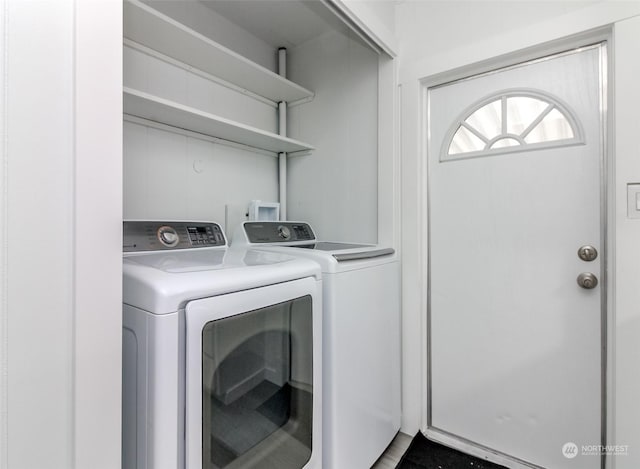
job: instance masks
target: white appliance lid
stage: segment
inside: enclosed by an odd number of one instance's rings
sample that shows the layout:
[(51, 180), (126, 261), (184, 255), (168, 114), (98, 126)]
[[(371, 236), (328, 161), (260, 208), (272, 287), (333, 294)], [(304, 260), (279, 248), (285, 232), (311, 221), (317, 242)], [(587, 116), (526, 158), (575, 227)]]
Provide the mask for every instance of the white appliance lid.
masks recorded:
[(291, 246), (301, 248), (312, 249), (324, 251), (338, 251), (350, 249), (363, 248), (370, 248), (374, 245), (364, 244), (347, 243), (337, 242), (323, 242), (316, 242), (309, 244), (291, 244)]
[(321, 273), (318, 264), (312, 261), (274, 252), (245, 249), (223, 249), (215, 248), (184, 251), (153, 252), (126, 256), (123, 260), (123, 302), (127, 304), (155, 314), (167, 314), (178, 310), (189, 300), (220, 295), (284, 282), (306, 277), (314, 277), (320, 281)]
[(282, 221), (264, 221), (260, 222), (244, 222), (236, 231), (233, 238), (233, 245), (271, 250), (275, 252), (288, 253), (295, 256), (312, 259), (321, 265), (323, 272), (329, 273), (362, 268), (365, 261), (369, 264), (397, 261), (394, 248), (371, 244), (318, 241), (313, 230), (309, 224), (304, 222)]

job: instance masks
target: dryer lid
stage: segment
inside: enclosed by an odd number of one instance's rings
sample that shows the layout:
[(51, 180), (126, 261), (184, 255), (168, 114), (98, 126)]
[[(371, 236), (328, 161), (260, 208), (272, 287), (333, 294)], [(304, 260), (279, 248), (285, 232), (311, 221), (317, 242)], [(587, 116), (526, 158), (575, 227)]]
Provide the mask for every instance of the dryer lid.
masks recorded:
[(201, 249), (190, 251), (154, 252), (125, 257), (123, 263), (123, 303), (157, 314), (166, 314), (177, 311), (189, 300), (214, 296), (257, 288), (307, 277), (313, 277), (317, 280), (321, 279), (320, 267), (314, 262), (275, 252), (229, 248), (224, 250), (212, 249)]

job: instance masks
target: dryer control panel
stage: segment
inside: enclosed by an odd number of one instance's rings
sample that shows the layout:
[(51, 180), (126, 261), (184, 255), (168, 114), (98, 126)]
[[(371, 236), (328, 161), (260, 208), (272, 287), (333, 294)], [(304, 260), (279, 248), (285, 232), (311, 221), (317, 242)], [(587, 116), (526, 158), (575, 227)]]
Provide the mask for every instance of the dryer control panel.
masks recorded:
[(210, 222), (181, 222), (145, 221), (123, 221), (123, 252), (133, 252), (197, 248), (208, 247), (223, 247), (227, 245), (225, 236), (219, 224)]
[(316, 240), (315, 235), (309, 224), (301, 222), (294, 222), (278, 221), (268, 222), (263, 221), (259, 222), (245, 222), (243, 226), (247, 237), (250, 243), (271, 243), (312, 242)]

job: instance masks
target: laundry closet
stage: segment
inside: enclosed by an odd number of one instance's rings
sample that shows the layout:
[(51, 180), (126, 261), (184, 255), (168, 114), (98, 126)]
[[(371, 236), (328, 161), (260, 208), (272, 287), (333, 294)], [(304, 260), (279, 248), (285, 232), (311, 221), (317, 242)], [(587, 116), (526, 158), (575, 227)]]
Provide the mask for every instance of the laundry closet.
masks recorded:
[[(640, 467), (639, 303), (640, 227), (637, 202), (640, 183), (638, 144), (640, 5), (637, 1), (530, 2), (385, 0), (46, 1), (0, 0), (0, 110), (3, 141), (0, 161), (0, 467), (113, 468), (122, 464), (122, 219), (217, 221), (229, 236), (245, 218), (250, 201), (285, 202), (286, 219), (309, 222), (322, 239), (390, 245), (402, 261), (402, 432), (441, 437), (456, 448), (485, 457), (503, 449), (464, 433), (471, 427), (484, 437), (489, 433), (475, 413), (488, 411), (464, 373), (450, 373), (438, 350), (468, 366), (480, 361), (481, 354), (461, 354), (430, 320), (429, 298), (442, 270), (430, 267), (435, 258), (451, 273), (451, 285), (489, 278), (487, 269), (471, 269), (474, 275), (461, 275), (446, 253), (485, 255), (487, 250), (451, 240), (471, 230), (435, 227), (434, 208), (454, 223), (481, 217), (473, 187), (453, 178), (443, 185), (429, 160), (429, 93), (450, 90), (458, 101), (464, 96), (443, 85), (460, 80), (465, 87), (480, 83), (466, 78), (605, 43), (595, 68), (607, 90), (598, 93), (601, 133), (586, 138), (605, 153), (601, 188), (592, 193), (602, 198), (601, 240), (572, 243), (561, 257), (581, 267), (563, 280), (572, 293), (590, 295), (578, 274), (595, 273), (602, 296), (596, 361), (599, 404), (590, 406), (600, 437), (574, 442), (575, 433), (557, 438), (547, 449), (565, 463), (564, 443), (591, 448), (600, 444), (629, 446), (627, 455), (604, 455), (605, 467), (628, 469)], [(549, 436), (559, 426), (541, 422), (537, 413), (515, 415), (501, 408), (489, 415), (491, 424), (538, 453), (532, 439), (507, 432), (521, 422)], [(510, 103), (511, 84), (493, 91), (483, 89), (456, 109), (444, 98), (438, 109), (462, 118), (486, 97), (487, 104)], [(556, 321), (554, 328), (522, 330), (547, 345), (569, 333), (584, 336), (580, 308), (574, 321)], [(453, 338), (466, 347), (485, 342), (465, 340), (474, 329), (467, 323), (445, 323)], [(496, 157), (459, 159), (440, 165), (449, 170), (501, 161), (507, 151)], [(499, 196), (526, 219), (534, 204)], [(578, 248), (598, 245), (599, 258), (590, 264), (579, 257)], [(506, 407), (478, 365), (483, 390)], [(279, 76), (279, 48), (286, 48), (286, 79)], [(441, 138), (456, 130), (449, 118), (440, 121)], [(515, 254), (525, 257), (541, 247), (537, 240)], [(504, 269), (510, 280), (525, 278), (523, 269)], [(447, 190), (460, 208), (450, 212), (450, 200), (434, 189)], [(430, 240), (437, 236), (444, 248), (434, 257)], [(545, 380), (536, 381), (552, 397), (560, 394)], [(443, 423), (441, 418), (459, 418), (461, 431)], [(514, 366), (512, 371), (526, 383), (527, 367)], [(514, 357), (506, 348), (496, 351), (504, 364)], [(506, 172), (515, 185), (529, 172)], [(535, 153), (521, 152), (505, 162), (514, 164)], [(545, 272), (528, 283), (533, 288), (551, 277)], [(508, 392), (514, 380), (502, 379), (499, 390)], [(286, 125), (281, 125), (280, 102), (286, 102)], [(168, 27), (156, 24), (158, 15), (169, 18)], [(488, 323), (474, 313), (473, 320), (484, 327)], [(601, 456), (585, 455), (597, 466)], [(432, 348), (431, 333), (442, 340)]]
[(342, 241), (377, 242), (379, 237), (379, 180), (393, 176), (379, 174), (381, 166), (392, 164), (392, 152), (382, 153), (377, 128), (393, 126), (392, 113), (380, 114), (380, 87), (393, 88), (388, 78), (379, 79), (379, 70), (390, 58), (328, 3), (279, 1), (235, 2), (153, 1), (144, 3), (133, 0), (124, 2), (124, 219), (183, 219), (214, 220), (222, 224), (229, 237), (246, 216), (251, 200), (279, 202), (285, 219), (309, 221), (323, 237)]
[[(393, 84), (380, 78), (380, 70), (391, 59), (332, 3), (277, 1), (238, 2), (152, 1), (125, 0), (123, 4), (123, 202), (125, 259), (123, 265), (123, 469), (154, 467), (161, 461), (173, 467), (306, 469), (371, 467), (394, 438), (401, 426), (400, 263), (391, 239), (376, 243), (394, 231), (388, 214), (382, 214), (384, 233), (379, 232), (381, 178), (392, 181), (393, 153), (380, 153), (379, 127), (393, 128), (393, 113), (380, 112), (380, 89)], [(250, 207), (263, 203), (279, 205), (279, 219), (271, 231), (265, 220), (254, 226), (245, 224)], [(322, 284), (308, 266), (296, 273), (291, 260), (314, 248), (324, 252), (314, 259), (322, 269)], [(268, 303), (248, 303), (247, 292), (279, 285), (288, 293)], [(229, 295), (235, 314), (207, 307), (197, 314), (194, 302)], [(265, 241), (306, 241), (305, 249), (286, 247), (283, 257), (265, 255)], [(164, 296), (169, 284), (184, 296), (166, 308), (148, 307)], [(280, 275), (288, 270), (287, 281), (307, 280), (307, 289), (296, 291)], [(237, 234), (244, 229), (254, 246), (243, 248)], [(139, 284), (154, 285), (141, 300)], [(135, 272), (152, 264), (154, 268), (137, 278)], [(158, 331), (171, 320), (165, 337)], [(153, 279), (168, 275), (164, 286)], [(246, 282), (262, 271), (260, 281)], [(256, 310), (278, 311), (261, 316)], [(219, 257), (206, 256), (215, 248)], [(215, 324), (233, 324), (218, 330)]]

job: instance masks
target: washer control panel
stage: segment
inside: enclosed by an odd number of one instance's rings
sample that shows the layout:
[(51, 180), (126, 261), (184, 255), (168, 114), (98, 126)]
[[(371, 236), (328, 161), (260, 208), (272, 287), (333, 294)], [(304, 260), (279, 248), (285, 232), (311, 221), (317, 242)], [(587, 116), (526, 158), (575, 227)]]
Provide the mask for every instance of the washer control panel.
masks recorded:
[(221, 228), (217, 223), (200, 222), (123, 221), (123, 252), (132, 252), (196, 248), (207, 247), (223, 247), (227, 245), (225, 236)]
[(315, 235), (309, 224), (300, 222), (291, 222), (279, 221), (267, 222), (263, 221), (261, 222), (248, 222), (244, 223), (244, 228), (247, 238), (250, 243), (279, 243), (304, 242), (302, 241), (312, 242), (316, 240)]

